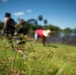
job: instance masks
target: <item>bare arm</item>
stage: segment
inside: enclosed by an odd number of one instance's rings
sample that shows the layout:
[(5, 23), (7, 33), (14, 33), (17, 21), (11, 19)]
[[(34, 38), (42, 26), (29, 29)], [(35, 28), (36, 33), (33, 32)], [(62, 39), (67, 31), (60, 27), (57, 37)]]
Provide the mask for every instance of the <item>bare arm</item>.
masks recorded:
[(5, 18), (4, 23), (3, 29), (6, 29), (7, 24), (8, 20), (8, 18)]
[(3, 28), (1, 32), (1, 34), (3, 34), (5, 29), (6, 29), (7, 24), (8, 20), (6, 17), (4, 20), (4, 24)]

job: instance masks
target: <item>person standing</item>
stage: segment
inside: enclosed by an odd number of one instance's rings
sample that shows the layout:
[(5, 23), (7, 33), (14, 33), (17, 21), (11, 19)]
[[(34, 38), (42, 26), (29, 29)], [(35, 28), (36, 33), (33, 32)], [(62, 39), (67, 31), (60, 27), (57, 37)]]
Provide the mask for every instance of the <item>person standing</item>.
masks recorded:
[[(12, 38), (13, 38), (15, 30), (15, 21), (11, 18), (11, 14), (7, 12), (6, 14), (5, 12), (4, 24), (3, 28), (1, 32), (2, 36), (3, 35), (5, 34), (7, 39), (8, 39), (9, 43), (9, 45), (13, 48)], [(10, 38), (8, 38), (8, 37), (9, 37)]]
[(15, 21), (11, 18), (11, 14), (9, 13), (5, 13), (4, 25), (2, 31), (2, 35), (5, 31), (5, 33), (8, 37), (8, 34), (14, 35), (15, 29), (14, 24), (15, 26)]

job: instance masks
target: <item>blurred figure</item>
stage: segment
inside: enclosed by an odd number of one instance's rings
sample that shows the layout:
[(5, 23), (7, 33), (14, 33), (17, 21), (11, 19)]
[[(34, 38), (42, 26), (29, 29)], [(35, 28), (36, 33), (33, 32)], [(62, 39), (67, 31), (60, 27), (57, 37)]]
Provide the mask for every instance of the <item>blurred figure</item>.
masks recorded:
[(19, 23), (18, 24), (16, 27), (16, 28), (15, 34), (25, 34), (25, 30), (26, 32), (25, 28), (26, 22), (22, 19), (18, 18)]
[(15, 21), (11, 18), (11, 14), (9, 13), (5, 13), (4, 25), (1, 33), (2, 33), (3, 35), (4, 31), (7, 36), (9, 34), (14, 35), (15, 29), (14, 24), (15, 26)]
[(35, 34), (34, 39), (35, 37), (35, 43), (37, 41), (38, 37), (40, 38), (43, 45), (45, 46), (45, 42), (46, 38), (50, 35), (48, 34), (52, 32), (48, 29), (47, 30), (41, 29), (37, 29), (36, 31), (35, 29)]
[[(23, 33), (24, 35), (26, 30), (25, 27), (26, 23), (24, 19), (22, 19), (18, 18), (18, 22), (20, 22), (16, 25), (15, 30), (15, 34), (14, 34), (16, 39), (17, 45), (17, 46), (21, 46), (21, 45), (25, 44), (25, 41), (21, 38), (23, 37), (18, 38), (18, 36), (23, 36)], [(26, 57), (26, 53), (21, 49), (17, 49), (17, 53), (18, 52), (23, 55), (24, 60)]]
[[(13, 47), (12, 38), (13, 35), (14, 37), (15, 27), (15, 21), (11, 18), (11, 14), (9, 13), (5, 13), (4, 24), (3, 28), (1, 32), (2, 36), (3, 35), (5, 34), (7, 39), (8, 39), (9, 43), (10, 46)], [(8, 38), (8, 37), (9, 37), (10, 38)]]

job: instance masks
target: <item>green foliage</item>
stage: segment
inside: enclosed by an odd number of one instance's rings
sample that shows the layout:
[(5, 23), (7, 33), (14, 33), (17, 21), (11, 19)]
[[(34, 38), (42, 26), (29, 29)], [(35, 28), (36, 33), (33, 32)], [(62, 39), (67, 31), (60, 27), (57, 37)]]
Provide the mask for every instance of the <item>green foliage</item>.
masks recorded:
[[(43, 19), (42, 15), (39, 15), (38, 18), (39, 21), (42, 21)], [(40, 25), (41, 25), (41, 24), (40, 23)]]
[(72, 32), (72, 29), (70, 28), (65, 28), (63, 31), (67, 33)]
[(38, 20), (41, 20), (39, 21), (43, 20), (42, 15), (39, 15), (38, 18)]
[(46, 25), (48, 26), (43, 26), (44, 29), (49, 29), (53, 32), (58, 32), (62, 30), (59, 28), (59, 27), (51, 25)]
[(75, 28), (71, 30), (73, 31), (72, 32), (76, 33), (76, 28)]
[(47, 20), (44, 20), (44, 24), (46, 25), (47, 24)]
[[(7, 41), (7, 37), (4, 37), (0, 38), (0, 74), (3, 75), (75, 75), (76, 73), (76, 48), (75, 46), (71, 46), (63, 45), (56, 43), (58, 44), (50, 43), (45, 45), (47, 46), (44, 46), (40, 43), (38, 42), (36, 43), (35, 44), (33, 39), (28, 37), (27, 35), (22, 35), (22, 34), (17, 37), (13, 37), (15, 38), (10, 37), (13, 44), (13, 47), (10, 46), (9, 41), (8, 39)], [(18, 40), (20, 42), (17, 42), (17, 40), (14, 40), (17, 38)], [(23, 41), (25, 41), (24, 43), (20, 43)]]
[(34, 25), (38, 25), (37, 20), (33, 19), (30, 19), (26, 22), (29, 24)]
[[(37, 20), (35, 19), (30, 19), (28, 20), (27, 20), (24, 26), (24, 33), (27, 34), (33, 34), (35, 30), (41, 28), (45, 29), (49, 29), (53, 32), (61, 32), (62, 31), (67, 33), (72, 32), (76, 32), (76, 28), (72, 29), (70, 28), (66, 28), (62, 30), (62, 29), (57, 26), (49, 24), (50, 25), (46, 25), (48, 21), (45, 19), (44, 22), (45, 25), (43, 26), (40, 24), (39, 26)], [(43, 19), (42, 15), (39, 15), (38, 18), (39, 21), (42, 21)], [(4, 22), (0, 22), (0, 29), (2, 29), (4, 24)], [(16, 29), (18, 29), (17, 27)], [(17, 23), (16, 22), (16, 24), (17, 24)]]

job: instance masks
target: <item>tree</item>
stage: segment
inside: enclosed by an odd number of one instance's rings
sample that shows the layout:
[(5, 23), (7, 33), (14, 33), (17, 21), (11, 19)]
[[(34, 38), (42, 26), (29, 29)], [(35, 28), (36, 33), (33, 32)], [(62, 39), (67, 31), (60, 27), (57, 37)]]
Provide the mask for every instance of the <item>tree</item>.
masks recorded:
[(47, 20), (44, 20), (44, 24), (46, 25), (47, 24)]
[(26, 22), (29, 24), (34, 25), (38, 25), (37, 20), (33, 19), (30, 19)]
[[(43, 19), (42, 15), (39, 15), (38, 18), (39, 21), (41, 22)], [(40, 22), (40, 24), (41, 24), (41, 23)]]
[(76, 33), (76, 28), (75, 28), (71, 30), (73, 31), (72, 32)]
[(68, 33), (73, 31), (71, 30), (73, 29), (68, 28), (65, 28), (63, 31)]

